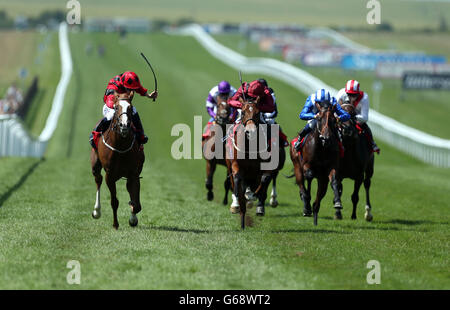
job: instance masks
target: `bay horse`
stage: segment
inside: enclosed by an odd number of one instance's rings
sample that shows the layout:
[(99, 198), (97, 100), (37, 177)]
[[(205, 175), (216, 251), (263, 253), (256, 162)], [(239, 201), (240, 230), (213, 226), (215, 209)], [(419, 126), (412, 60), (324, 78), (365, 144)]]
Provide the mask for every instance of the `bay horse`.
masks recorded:
[[(271, 149), (266, 135), (261, 135), (260, 124), (260, 114), (259, 105), (260, 97), (254, 98), (239, 99), (242, 105), (241, 112), (241, 120), (233, 129), (229, 135), (226, 147), (226, 161), (228, 169), (228, 174), (231, 175), (231, 183), (234, 195), (236, 196), (239, 204), (238, 210), (240, 214), (241, 224), (241, 228), (245, 230), (245, 219), (246, 209), (252, 205), (254, 200), (258, 199), (258, 203), (256, 209), (256, 215), (261, 216), (265, 215), (264, 203), (267, 197), (267, 189), (275, 170), (278, 174), (281, 160), (277, 163), (277, 168), (272, 170), (262, 170), (262, 163), (268, 161), (268, 155), (272, 156), (272, 150), (280, 150), (277, 145)], [(256, 152), (250, 145), (257, 146)]]
[[(205, 184), (207, 191), (207, 200), (211, 201), (214, 199), (213, 188), (213, 176), (217, 165), (222, 165), (226, 167), (225, 152), (225, 147), (226, 141), (222, 138), (226, 136), (227, 125), (232, 124), (233, 120), (232, 110), (231, 106), (227, 103), (228, 96), (224, 94), (218, 94), (217, 99), (217, 110), (214, 122), (210, 128), (210, 135), (206, 137), (202, 140), (202, 148), (206, 163), (206, 179)], [(225, 195), (223, 201), (224, 206), (228, 204), (228, 193), (231, 186), (230, 176), (227, 174), (224, 184), (225, 190)], [(222, 149), (221, 152), (215, 152), (221, 150), (216, 150), (216, 145), (221, 145)], [(223, 133), (216, 136), (216, 132), (220, 132)], [(216, 154), (213, 156), (207, 156), (210, 154)]]
[[(334, 193), (335, 219), (342, 219), (341, 211), (342, 207), (339, 191), (339, 185), (337, 177), (337, 173), (339, 164), (339, 150), (336, 125), (336, 119), (334, 115), (335, 106), (326, 102), (320, 105), (316, 102), (316, 107), (318, 111), (317, 125), (310, 134), (305, 137), (305, 141), (301, 148), (301, 152), (297, 152), (294, 147), (294, 140), (290, 144), (290, 154), (294, 167), (294, 174), (296, 178), (296, 182), (299, 187), (300, 197), (304, 204), (303, 216), (311, 216), (311, 184), (313, 179), (317, 178), (318, 187), (317, 188), (316, 198), (313, 204), (314, 225), (317, 225), (320, 204), (327, 190), (329, 180)], [(305, 178), (307, 182), (307, 186), (305, 189)]]
[(345, 111), (349, 113), (351, 117), (349, 121), (340, 124), (339, 129), (340, 130), (345, 150), (344, 156), (340, 161), (338, 177), (340, 195), (342, 195), (342, 181), (345, 177), (354, 180), (354, 189), (351, 197), (353, 206), (353, 209), (351, 219), (357, 219), (356, 212), (359, 196), (359, 190), (362, 183), (364, 184), (366, 195), (365, 217), (366, 221), (370, 221), (374, 218), (371, 213), (371, 206), (369, 193), (371, 182), (371, 178), (374, 172), (374, 155), (364, 134), (360, 133), (356, 127), (355, 108), (352, 104), (346, 102), (340, 105)]
[(101, 217), (100, 189), (102, 182), (102, 175), (101, 173), (102, 167), (105, 171), (105, 180), (111, 195), (111, 205), (113, 212), (113, 228), (118, 229), (119, 225), (117, 217), (117, 211), (119, 202), (116, 196), (116, 182), (121, 178), (127, 178), (126, 187), (130, 197), (129, 205), (131, 209), (131, 213), (129, 221), (129, 226), (136, 226), (138, 222), (137, 214), (141, 211), (140, 194), (140, 174), (142, 170), (145, 159), (144, 153), (136, 139), (136, 135), (132, 129), (132, 124), (131, 120), (133, 111), (133, 107), (131, 103), (134, 92), (129, 95), (125, 94), (121, 94), (116, 97), (114, 108), (115, 112), (108, 129), (102, 135), (98, 143), (98, 150), (92, 148), (91, 153), (91, 166), (97, 187), (96, 200), (92, 216), (95, 220)]

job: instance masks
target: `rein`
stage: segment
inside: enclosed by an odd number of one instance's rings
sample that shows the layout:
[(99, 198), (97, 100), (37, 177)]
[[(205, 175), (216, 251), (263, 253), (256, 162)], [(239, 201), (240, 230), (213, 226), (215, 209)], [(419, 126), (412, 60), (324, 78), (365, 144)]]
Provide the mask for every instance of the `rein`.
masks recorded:
[[(237, 133), (237, 130), (235, 133), (231, 133), (226, 136), (223, 140), (224, 141), (228, 138), (230, 137), (232, 142), (233, 147), (239, 152), (247, 154), (258, 154), (261, 152), (259, 151), (250, 151), (246, 150), (244, 153), (236, 144), (235, 141), (235, 137)], [(267, 142), (267, 138), (263, 140), (266, 141), (266, 147), (268, 148)], [(263, 131), (265, 137), (266, 136), (264, 132)], [(259, 131), (259, 126), (258, 129)], [(259, 140), (259, 137), (258, 138)]]
[(104, 136), (102, 133), (102, 138), (103, 142), (105, 145), (106, 146), (113, 151), (120, 153), (126, 153), (131, 150), (131, 149), (133, 146), (135, 142), (135, 134), (133, 134), (133, 140), (130, 146), (130, 147), (125, 150), (122, 151), (115, 148), (111, 146), (105, 141)]

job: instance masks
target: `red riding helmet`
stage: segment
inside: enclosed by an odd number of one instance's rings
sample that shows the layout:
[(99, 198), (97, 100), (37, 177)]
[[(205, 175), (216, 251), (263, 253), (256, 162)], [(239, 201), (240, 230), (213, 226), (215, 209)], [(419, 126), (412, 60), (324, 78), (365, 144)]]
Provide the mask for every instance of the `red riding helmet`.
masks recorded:
[(360, 85), (358, 81), (354, 80), (350, 80), (346, 83), (345, 92), (348, 94), (360, 94)]
[(125, 88), (132, 89), (139, 89), (141, 86), (138, 76), (137, 77), (136, 73), (129, 71), (125, 72), (124, 72), (121, 77), (121, 81)]
[(264, 88), (265, 88), (263, 84), (256, 80), (252, 82), (251, 82), (248, 88), (248, 95), (252, 97), (256, 97), (260, 96), (260, 97), (264, 95)]

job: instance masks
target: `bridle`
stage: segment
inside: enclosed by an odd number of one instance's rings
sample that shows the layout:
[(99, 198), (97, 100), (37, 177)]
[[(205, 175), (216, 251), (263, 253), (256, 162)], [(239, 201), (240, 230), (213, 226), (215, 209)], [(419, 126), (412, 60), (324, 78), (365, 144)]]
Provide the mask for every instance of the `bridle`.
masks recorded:
[[(333, 115), (333, 109), (332, 111), (333, 106), (331, 104), (324, 106), (320, 106), (316, 107), (319, 109), (321, 115), (318, 119), (317, 120), (317, 130), (319, 134), (319, 138), (322, 142), (322, 145), (325, 145), (326, 141), (330, 139), (334, 135), (334, 131), (330, 127), (329, 121)], [(326, 131), (329, 131), (329, 136), (327, 139), (325, 136)], [(325, 125), (323, 122), (323, 118), (325, 117)], [(324, 114), (326, 116), (322, 116)]]
[[(113, 119), (111, 129), (114, 132), (120, 135), (120, 131), (117, 130), (118, 125), (120, 121), (120, 117), (125, 114), (126, 115), (128, 115), (128, 110), (119, 114), (117, 113), (118, 109), (117, 105), (114, 107), (115, 111)], [(120, 153), (125, 153), (131, 150), (135, 142), (136, 137), (134, 133), (132, 133), (133, 139), (130, 146), (127, 149), (123, 150), (119, 150), (110, 145), (106, 142), (103, 133), (102, 135), (103, 144), (113, 151)], [(131, 130), (131, 120), (130, 120), (127, 125), (128, 130)], [(128, 109), (132, 108), (131, 103)]]

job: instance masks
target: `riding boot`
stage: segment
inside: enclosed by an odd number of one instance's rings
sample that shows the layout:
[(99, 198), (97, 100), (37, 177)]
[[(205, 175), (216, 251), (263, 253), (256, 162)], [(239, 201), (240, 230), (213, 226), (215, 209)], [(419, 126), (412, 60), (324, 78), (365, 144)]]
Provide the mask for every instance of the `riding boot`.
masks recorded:
[(295, 150), (298, 152), (300, 151), (300, 147), (302, 139), (311, 131), (309, 124), (308, 124), (299, 132), (297, 140), (294, 145)]
[(141, 143), (139, 144), (144, 144), (148, 142), (148, 138), (144, 133), (143, 127), (138, 113), (137, 112), (133, 115), (132, 116), (132, 120), (134, 127), (135, 127), (139, 142)]
[(362, 127), (369, 142), (370, 143), (372, 152), (377, 152), (375, 153), (380, 154), (380, 150), (376, 143), (375, 142), (373, 138), (373, 136), (371, 130), (367, 124), (368, 123), (363, 123), (361, 127)]
[(100, 121), (93, 130), (90, 135), (89, 141), (92, 147), (95, 148), (96, 148), (95, 141), (97, 136), (101, 135), (101, 133), (105, 132), (108, 128), (110, 124), (111, 121), (108, 121), (106, 117), (100, 120)]

